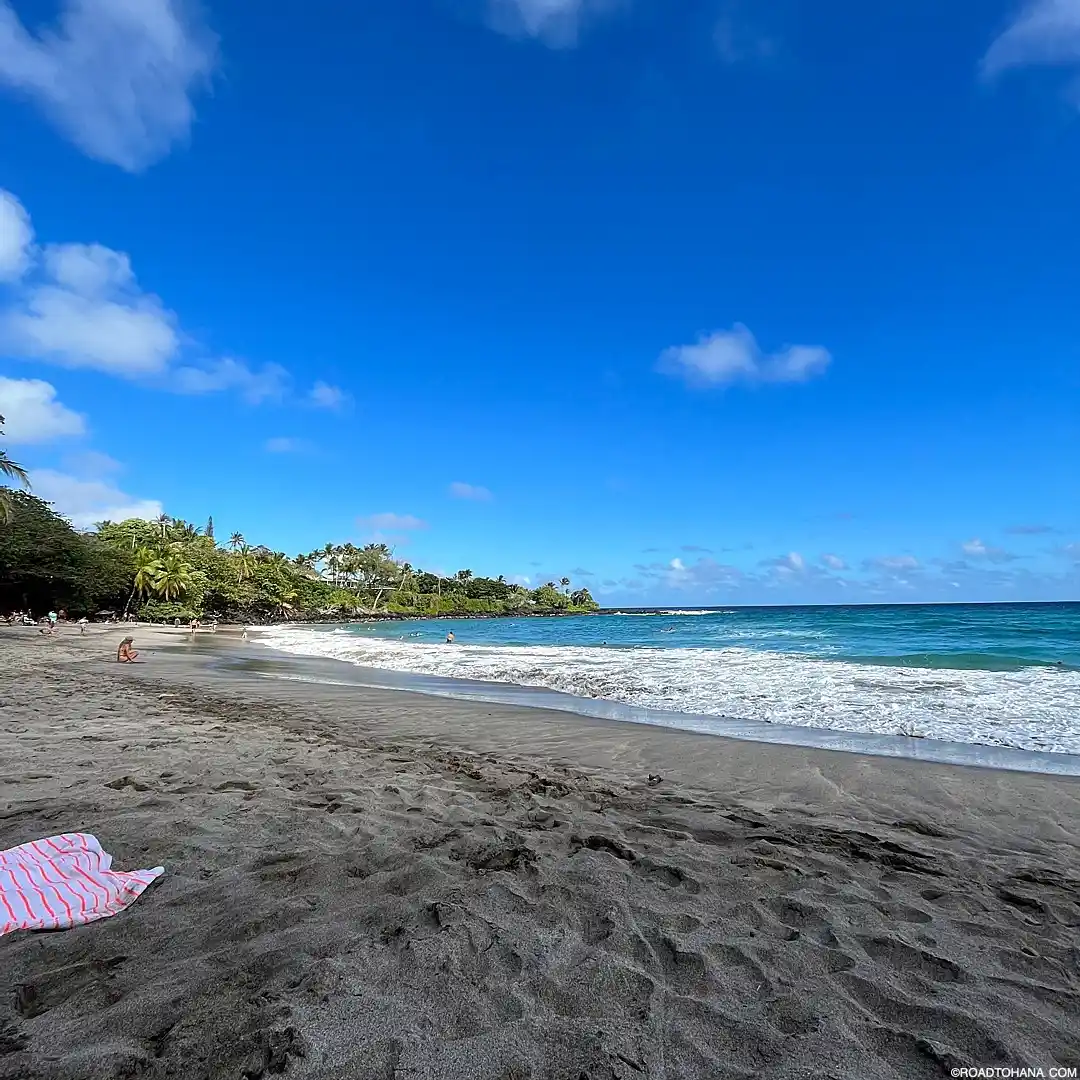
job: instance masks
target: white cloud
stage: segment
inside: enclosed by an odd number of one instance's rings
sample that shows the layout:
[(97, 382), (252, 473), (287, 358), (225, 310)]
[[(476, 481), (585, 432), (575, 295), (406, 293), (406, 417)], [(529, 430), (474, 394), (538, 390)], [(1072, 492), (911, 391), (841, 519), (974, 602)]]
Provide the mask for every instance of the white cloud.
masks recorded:
[(194, 6), (177, 0), (66, 0), (56, 26), (34, 32), (23, 26), (8, 0), (0, 0), (0, 83), (35, 101), (66, 136), (89, 156), (136, 172), (166, 155), (174, 143), (187, 138), (194, 116), (191, 94), (207, 85), (217, 57), (214, 37), (193, 17)]
[(256, 370), (242, 361), (231, 358), (223, 358), (208, 362), (201, 366), (186, 366), (178, 368), (172, 373), (170, 387), (178, 393), (197, 395), (232, 390), (238, 392), (250, 405), (283, 399), (288, 387), (289, 377), (285, 369), (275, 364), (268, 364)]
[(20, 279), (28, 266), (33, 234), (30, 218), (20, 201), (12, 194), (0, 189), (0, 282), (11, 282)]
[[(99, 244), (52, 244), (37, 252), (30, 275), (16, 287), (12, 300), (0, 310), (0, 352), (75, 368), (91, 369), (143, 382), (182, 394), (203, 394), (233, 390), (251, 404), (281, 400), (289, 390), (290, 377), (283, 367), (270, 363), (257, 368), (232, 357), (184, 359), (194, 349), (185, 346), (177, 318), (158, 297), (140, 289), (128, 255)], [(0, 189), (0, 227), (18, 231), (18, 238), (9, 240), (0, 231), (0, 266), (15, 267), (15, 249), (23, 249), (31, 236), (28, 217), (23, 230), (12, 206), (22, 210), (15, 198)], [(341, 390), (316, 382), (311, 399), (327, 408), (339, 405), (347, 399)]]
[(832, 361), (828, 350), (818, 346), (791, 345), (776, 353), (763, 355), (753, 334), (741, 323), (729, 331), (720, 331), (701, 337), (696, 344), (668, 348), (660, 356), (657, 367), (660, 372), (683, 379), (688, 385), (703, 387), (723, 386), (740, 382), (752, 384), (771, 383), (801, 383), (823, 373)]
[(58, 512), (68, 517), (77, 528), (87, 528), (102, 520), (121, 521), (132, 517), (151, 521), (163, 512), (162, 502), (156, 500), (138, 499), (124, 493), (107, 481), (82, 479), (48, 469), (31, 471), (30, 478), (34, 494), (51, 503)]
[(841, 571), (847, 568), (845, 561), (835, 554), (825, 554), (821, 556), (821, 561), (823, 565), (832, 570)]
[(484, 487), (457, 481), (449, 485), (449, 493), (452, 497), (465, 500), (480, 501), (489, 501), (493, 499), (492, 491)]
[(357, 519), (357, 524), (362, 528), (389, 533), (414, 531), (428, 528), (427, 522), (412, 515), (402, 515), (390, 512), (382, 512)]
[(278, 454), (300, 453), (309, 449), (309, 444), (304, 440), (292, 437), (273, 437), (266, 440), (263, 447), (267, 452)]
[(1053, 65), (1068, 66), (1080, 64), (1080, 0), (1029, 0), (1013, 21), (992, 44), (983, 59), (982, 70), (986, 76), (993, 77), (1008, 69), (1037, 65)]
[(320, 380), (313, 385), (308, 395), (310, 403), (316, 407), (332, 410), (343, 408), (349, 401), (349, 395), (340, 388), (326, 383)]
[(782, 574), (803, 573), (806, 569), (806, 560), (799, 552), (791, 552), (766, 561), (763, 565), (767, 565)]
[(582, 25), (586, 20), (620, 6), (620, 0), (488, 0), (492, 25), (498, 30), (513, 36), (525, 36), (538, 39), (553, 47), (570, 47), (576, 43)]
[(13, 443), (46, 443), (58, 438), (82, 435), (87, 431), (84, 416), (69, 409), (57, 400), (57, 391), (49, 382), (33, 379), (12, 379), (0, 376), (0, 415), (5, 417), (5, 436)]
[(22, 295), (16, 305), (0, 316), (0, 338), (9, 351), (71, 367), (90, 368), (127, 377), (147, 376), (164, 372), (180, 346), (173, 314), (166, 310), (159, 299), (138, 289), (128, 256), (99, 245), (65, 244), (45, 248), (42, 278)]
[(681, 559), (677, 557), (672, 559), (669, 565), (672, 570), (678, 572), (685, 572), (686, 568)]
[(970, 557), (982, 559), (992, 562), (1005, 562), (1015, 560), (1016, 556), (1000, 548), (988, 546), (981, 539), (975, 538), (961, 544), (962, 551)]
[(892, 572), (912, 570), (919, 568), (919, 562), (915, 557), (908, 555), (888, 556), (866, 561), (865, 565), (867, 569), (874, 569)]

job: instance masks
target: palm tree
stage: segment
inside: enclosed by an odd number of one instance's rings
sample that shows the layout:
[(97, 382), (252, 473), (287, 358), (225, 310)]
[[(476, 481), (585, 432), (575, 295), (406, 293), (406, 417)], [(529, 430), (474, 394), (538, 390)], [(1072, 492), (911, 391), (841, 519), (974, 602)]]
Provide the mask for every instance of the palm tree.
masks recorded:
[(159, 527), (162, 541), (165, 540), (168, 527), (172, 520), (169, 515), (163, 513), (155, 519), (154, 523)]
[[(23, 488), (29, 491), (31, 486), (26, 470), (20, 465), (10, 459), (5, 451), (0, 450), (0, 475), (14, 479)], [(11, 520), (14, 512), (14, 500), (9, 491), (0, 487), (0, 522), (6, 523)], [(0, 415), (0, 434), (3, 434), (4, 417)]]
[(136, 593), (143, 597), (156, 589), (156, 580), (162, 564), (152, 550), (142, 547), (136, 553), (136, 569), (131, 593), (124, 609), (124, 617), (126, 618)]
[(159, 563), (154, 579), (153, 588), (156, 593), (167, 601), (176, 599), (188, 590), (191, 584), (191, 568), (177, 555), (169, 555)]
[(245, 546), (246, 542), (244, 536), (238, 532), (234, 532), (227, 544), (235, 550), (237, 550)]
[(238, 584), (251, 576), (251, 550), (245, 542), (239, 548), (237, 552), (238, 570)]
[(565, 591), (568, 593), (570, 583), (570, 579), (564, 576), (561, 580), (560, 583)]
[(189, 541), (198, 537), (201, 531), (198, 527), (191, 523), (180, 519), (174, 519), (172, 533), (179, 541)]

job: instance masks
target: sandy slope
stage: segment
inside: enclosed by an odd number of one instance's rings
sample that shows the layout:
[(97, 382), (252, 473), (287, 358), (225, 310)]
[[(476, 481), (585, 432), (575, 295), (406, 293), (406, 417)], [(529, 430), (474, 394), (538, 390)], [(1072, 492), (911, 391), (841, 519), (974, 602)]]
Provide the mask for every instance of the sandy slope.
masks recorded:
[[(0, 630), (0, 848), (67, 829), (94, 831), (124, 869), (165, 863), (167, 875), (124, 915), (77, 931), (0, 939), (0, 1078), (308, 1076), (375, 1079), (686, 1080), (727, 1077), (940, 1077), (953, 1065), (1080, 1065), (1080, 781), (746, 744), (542, 712), (375, 691), (224, 677), (138, 633), (149, 663), (134, 670), (105, 662), (116, 634), (54, 639)], [(667, 778), (653, 789), (644, 782), (650, 770)]]

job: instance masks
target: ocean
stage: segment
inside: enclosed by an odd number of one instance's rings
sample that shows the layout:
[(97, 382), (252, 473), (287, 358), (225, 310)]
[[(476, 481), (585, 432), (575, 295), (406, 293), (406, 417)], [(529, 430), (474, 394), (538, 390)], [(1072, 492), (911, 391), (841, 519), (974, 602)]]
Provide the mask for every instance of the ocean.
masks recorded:
[[(656, 711), (667, 726), (681, 727), (679, 716), (718, 717), (877, 735), (899, 735), (1037, 751), (1080, 754), (1080, 604), (923, 605), (740, 608), (633, 611), (582, 617), (439, 620), (269, 628), (259, 640), (284, 652), (332, 658), (369, 668), (456, 680), (544, 688), (586, 699), (600, 699)], [(457, 642), (444, 643), (451, 629)]]

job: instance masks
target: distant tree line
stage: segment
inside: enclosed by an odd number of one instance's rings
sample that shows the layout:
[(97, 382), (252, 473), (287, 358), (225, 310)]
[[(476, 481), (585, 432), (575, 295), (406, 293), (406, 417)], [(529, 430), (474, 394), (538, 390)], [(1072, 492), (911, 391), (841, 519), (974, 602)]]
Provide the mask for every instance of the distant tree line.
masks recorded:
[(291, 557), (261, 545), (251, 545), (240, 532), (218, 544), (211, 517), (204, 528), (163, 515), (153, 522), (138, 519), (99, 522), (92, 531), (78, 531), (49, 505), (25, 491), (0, 487), (0, 611), (65, 608), (73, 614), (134, 613), (143, 619), (168, 621), (196, 617), (253, 622), (399, 616), (441, 616), (588, 613), (599, 608), (586, 588), (572, 589), (568, 577), (532, 589), (497, 578), (478, 576), (466, 568), (448, 577), (414, 568), (410, 563), (397, 560), (386, 544), (330, 545)]

